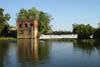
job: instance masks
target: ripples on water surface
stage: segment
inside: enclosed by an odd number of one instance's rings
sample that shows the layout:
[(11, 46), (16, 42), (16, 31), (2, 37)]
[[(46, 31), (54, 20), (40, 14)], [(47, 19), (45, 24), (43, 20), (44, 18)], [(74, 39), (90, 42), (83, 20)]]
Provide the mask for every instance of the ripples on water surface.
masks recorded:
[(64, 41), (48, 41), (38, 40), (34, 39), (36, 40), (24, 39), (19, 39), (21, 40), (13, 41), (0, 41), (0, 67), (100, 67), (100, 43), (87, 44), (77, 43), (70, 42)]

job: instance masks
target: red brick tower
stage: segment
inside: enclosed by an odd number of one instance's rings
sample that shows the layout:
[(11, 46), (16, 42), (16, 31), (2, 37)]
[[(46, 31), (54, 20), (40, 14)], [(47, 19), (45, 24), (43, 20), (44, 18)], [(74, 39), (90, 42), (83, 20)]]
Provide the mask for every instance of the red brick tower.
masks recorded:
[(28, 20), (20, 21), (20, 19), (17, 23), (17, 38), (24, 38), (22, 39), (27, 38), (33, 39), (31, 38), (37, 38), (38, 32), (38, 24), (37, 20)]

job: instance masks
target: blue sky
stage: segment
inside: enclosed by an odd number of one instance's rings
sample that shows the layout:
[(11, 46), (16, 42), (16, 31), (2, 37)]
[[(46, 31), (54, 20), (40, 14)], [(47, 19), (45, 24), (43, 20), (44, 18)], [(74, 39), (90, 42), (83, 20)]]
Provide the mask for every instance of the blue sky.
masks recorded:
[(63, 30), (67, 31), (72, 30), (72, 24), (76, 23), (79, 24), (90, 24), (94, 27), (95, 27), (99, 26), (97, 25), (100, 21), (100, 0), (1, 0), (0, 3), (0, 8), (4, 8), (5, 9), (5, 13), (10, 13), (12, 18), (10, 19), (9, 24), (13, 26), (16, 26), (16, 13), (18, 13), (19, 12), (21, 8), (29, 9), (33, 7), (34, 7), (39, 10), (42, 11), (46, 12), (50, 14), (51, 14), (54, 19), (54, 20), (51, 21), (51, 25), (53, 25), (52, 29), (55, 30)]

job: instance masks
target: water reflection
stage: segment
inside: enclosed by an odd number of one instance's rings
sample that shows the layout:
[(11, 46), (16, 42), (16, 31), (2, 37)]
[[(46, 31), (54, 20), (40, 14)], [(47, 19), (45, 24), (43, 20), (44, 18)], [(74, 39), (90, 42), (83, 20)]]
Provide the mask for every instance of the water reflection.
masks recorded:
[(74, 47), (74, 51), (81, 51), (83, 53), (87, 53), (85, 54), (90, 55), (96, 52), (93, 51), (97, 51), (100, 56), (100, 40), (87, 40), (86, 42), (78, 40), (79, 41), (74, 42), (73, 47)]
[(19, 39), (17, 42), (18, 50), (17, 48), (18, 52), (19, 62), (21, 63), (22, 67), (28, 67), (29, 65), (32, 66), (36, 66), (37, 67), (39, 63), (45, 63), (43, 62), (48, 61), (50, 56), (49, 57), (50, 53), (49, 55), (50, 51), (50, 45), (52, 45), (47, 42), (43, 41), (39, 41), (36, 39)]
[(19, 39), (16, 41), (0, 41), (0, 67), (100, 67), (100, 63), (99, 65), (100, 59), (99, 61), (100, 57), (100, 40), (90, 40), (90, 42), (85, 42), (77, 41), (73, 43), (74, 42), (60, 41), (51, 41), (45, 40), (47, 41), (42, 40), (32, 39)]
[[(14, 65), (18, 66), (20, 65), (17, 65), (17, 60), (16, 53), (16, 41), (10, 41), (6, 40), (8, 41), (5, 40), (4, 41), (0, 41), (0, 67), (10, 67), (8, 66), (12, 67), (13, 67)], [(11, 65), (12, 65), (13, 66), (11, 66)], [(16, 64), (15, 64), (15, 63), (16, 63)]]
[(0, 41), (0, 67), (1, 67), (5, 66), (3, 65), (4, 63), (4, 58), (5, 60), (4, 56), (5, 57), (8, 45), (8, 42)]

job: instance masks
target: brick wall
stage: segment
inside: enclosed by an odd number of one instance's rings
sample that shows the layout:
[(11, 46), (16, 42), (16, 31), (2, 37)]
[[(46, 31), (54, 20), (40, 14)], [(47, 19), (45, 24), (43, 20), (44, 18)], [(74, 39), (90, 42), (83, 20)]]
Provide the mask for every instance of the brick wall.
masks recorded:
[(23, 21), (18, 21), (17, 24), (17, 38), (37, 38), (38, 30), (38, 22), (36, 20), (32, 20), (28, 21), (27, 20)]

